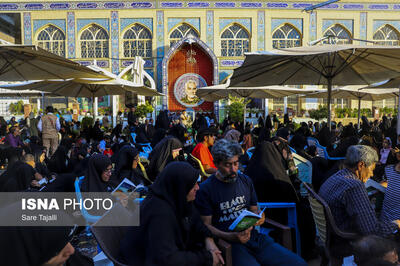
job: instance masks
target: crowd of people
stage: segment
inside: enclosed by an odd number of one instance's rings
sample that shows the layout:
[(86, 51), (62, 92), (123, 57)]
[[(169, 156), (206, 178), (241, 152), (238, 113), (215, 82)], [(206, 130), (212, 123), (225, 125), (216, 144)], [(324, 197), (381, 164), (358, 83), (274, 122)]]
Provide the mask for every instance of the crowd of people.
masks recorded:
[[(333, 247), (339, 247), (332, 254), (340, 259), (353, 254), (358, 265), (376, 265), (370, 261), (385, 261), (386, 265), (398, 265), (396, 243), (400, 214), (400, 148), (396, 130), (396, 119), (383, 118), (372, 122), (363, 117), (360, 125), (333, 123), (330, 130), (326, 123), (311, 122), (295, 124), (286, 114), (282, 122), (275, 116), (259, 117), (257, 125), (232, 121), (227, 117), (220, 124), (212, 113), (198, 113), (193, 121), (186, 112), (173, 114), (161, 110), (155, 121), (148, 119), (140, 123), (132, 106), (125, 123), (119, 112), (116, 126), (112, 128), (108, 120), (96, 120), (92, 125), (62, 119), (51, 106), (46, 109), (46, 114), (38, 118), (28, 117), (19, 123), (13, 119), (7, 122), (0, 117), (0, 165), (6, 168), (0, 177), (0, 192), (38, 191), (59, 192), (75, 192), (75, 178), (82, 177), (81, 192), (111, 192), (126, 178), (141, 188), (140, 194), (144, 199), (140, 206), (140, 226), (131, 228), (121, 242), (120, 259), (130, 265), (222, 265), (225, 261), (214, 239), (222, 239), (231, 244), (233, 265), (304, 265), (318, 254), (315, 243), (316, 229), (308, 200), (300, 192), (301, 182), (293, 157), (294, 152), (312, 163), (312, 187), (328, 204), (337, 225), (341, 230), (359, 234), (359, 240), (353, 243), (341, 238), (332, 238)], [(232, 232), (228, 228), (244, 209), (259, 214), (258, 202), (296, 202), (301, 244), (301, 257), (273, 240), (274, 232), (269, 236), (259, 233), (253, 226), (242, 232)], [(61, 239), (48, 241), (63, 242), (62, 246), (54, 246), (63, 254), (62, 258), (49, 257), (44, 249), (36, 252), (26, 250), (21, 261), (32, 261), (33, 265), (59, 265), (76, 260), (80, 255), (69, 243), (65, 229), (60, 229)], [(15, 245), (19, 249), (29, 249), (37, 239), (37, 232), (22, 228), (4, 229), (13, 241), (0, 240), (1, 244)], [(387, 187), (382, 207), (373, 209), (364, 183), (370, 178), (378, 182), (387, 181)], [(285, 209), (269, 209), (256, 224), (263, 226), (265, 217), (284, 224), (288, 223)], [(320, 145), (326, 147), (329, 156), (346, 158), (342, 160), (329, 160), (317, 155), (317, 147), (307, 143), (309, 137), (317, 139)], [(44, 240), (51, 229), (40, 228)], [(5, 255), (5, 261), (13, 261), (13, 252)], [(27, 246), (21, 245), (29, 239)]]

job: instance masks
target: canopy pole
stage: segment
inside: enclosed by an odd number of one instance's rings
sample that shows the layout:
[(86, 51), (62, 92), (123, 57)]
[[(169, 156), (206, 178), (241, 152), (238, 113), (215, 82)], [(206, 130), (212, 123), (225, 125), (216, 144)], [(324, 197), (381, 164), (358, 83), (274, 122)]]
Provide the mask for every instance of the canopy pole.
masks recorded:
[(95, 122), (96, 117), (95, 112), (95, 97), (93, 92), (92, 99), (92, 109), (93, 121)]
[(328, 97), (328, 101), (327, 105), (328, 111), (328, 119), (327, 117), (328, 127), (330, 131), (331, 129), (331, 98), (332, 82), (332, 77), (328, 77), (327, 80)]
[[(397, 136), (399, 136), (400, 134), (400, 119), (399, 121), (400, 117), (400, 97), (398, 100), (398, 106), (397, 121)], [(400, 87), (399, 89), (399, 98), (400, 96)], [(397, 142), (399, 145), (399, 141), (397, 137)]]
[(244, 104), (245, 102), (244, 109), (244, 116), (243, 119), (244, 117), (243, 125), (243, 129), (245, 129), (246, 119), (246, 99), (248, 98), (245, 98)]
[(360, 122), (361, 108), (361, 97), (359, 97), (358, 100), (358, 119), (357, 121), (358, 129), (360, 129)]

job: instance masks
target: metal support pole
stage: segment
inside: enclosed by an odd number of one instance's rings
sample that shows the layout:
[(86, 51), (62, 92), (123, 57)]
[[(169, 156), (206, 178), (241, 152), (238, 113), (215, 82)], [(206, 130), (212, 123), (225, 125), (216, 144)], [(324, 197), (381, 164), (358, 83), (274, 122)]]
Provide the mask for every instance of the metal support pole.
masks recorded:
[(332, 83), (332, 79), (333, 78), (329, 77), (327, 79), (328, 96), (327, 108), (328, 110), (328, 119), (327, 117), (328, 127), (330, 131), (331, 129), (331, 99)]

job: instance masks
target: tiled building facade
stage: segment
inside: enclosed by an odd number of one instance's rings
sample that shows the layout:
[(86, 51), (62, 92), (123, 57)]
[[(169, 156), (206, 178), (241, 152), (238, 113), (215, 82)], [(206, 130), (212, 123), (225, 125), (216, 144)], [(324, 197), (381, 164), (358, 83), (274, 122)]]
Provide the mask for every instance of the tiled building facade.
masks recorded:
[[(302, 12), (303, 9), (321, 1), (202, 1), (198, 0), (188, 1), (117, 1), (82, 1), (78, 0), (62, 1), (35, 0), (31, 1), (15, 0), (3, 0), (0, 4), (0, 12), (21, 12), (22, 42), (26, 44), (37, 44), (53, 52), (84, 64), (91, 64), (96, 60), (97, 65), (118, 74), (122, 69), (131, 64), (134, 56), (139, 55), (146, 59), (145, 68), (156, 80), (158, 90), (167, 95), (158, 103), (169, 110), (180, 110), (192, 108), (208, 109), (214, 107), (191, 99), (188, 103), (174, 98), (194, 79), (199, 87), (203, 81), (208, 85), (216, 84), (225, 79), (234, 69), (243, 63), (243, 52), (268, 50), (277, 47), (289, 47), (305, 45), (326, 35), (333, 35), (343, 39), (337, 42), (359, 44), (354, 39), (365, 39), (384, 45), (400, 45), (400, 4), (397, 0), (353, 1), (345, 0), (325, 6), (313, 12)], [(314, 108), (317, 102), (288, 98), (288, 105), (295, 109), (300, 105), (304, 108)], [(283, 109), (283, 99), (269, 100), (269, 109)], [(169, 63), (177, 61), (178, 51), (181, 51), (180, 58), (186, 62), (182, 65)], [(374, 106), (381, 107), (383, 102), (375, 102)], [(187, 73), (193, 73), (191, 77), (183, 76)], [(204, 68), (211, 68), (211, 72), (204, 71)], [(176, 91), (181, 80), (181, 87)]]

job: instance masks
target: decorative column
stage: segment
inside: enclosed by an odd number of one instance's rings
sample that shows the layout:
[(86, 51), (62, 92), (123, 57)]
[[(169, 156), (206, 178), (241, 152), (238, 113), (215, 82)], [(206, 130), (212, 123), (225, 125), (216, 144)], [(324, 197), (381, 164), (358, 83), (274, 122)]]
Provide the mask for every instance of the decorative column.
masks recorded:
[(31, 13), (29, 12), (25, 12), (24, 11), (23, 16), (24, 40), (24, 44), (27, 45), (31, 45), (32, 43), (32, 28)]
[(257, 20), (258, 21), (257, 28), (257, 47), (258, 51), (264, 51), (265, 49), (265, 12), (263, 9), (262, 11), (258, 11), (258, 15)]
[[(367, 40), (367, 12), (361, 12), (360, 15), (360, 37), (358, 37), (362, 40)], [(359, 43), (362, 44), (366, 44), (364, 43)]]
[[(157, 76), (157, 89), (158, 91), (162, 91), (164, 90), (164, 86), (168, 86), (166, 84), (162, 84), (162, 75), (163, 71), (162, 66), (162, 62), (164, 55), (164, 44), (164, 11), (161, 10), (156, 12), (156, 42), (157, 50), (156, 48), (157, 54), (156, 54)], [(164, 110), (167, 109), (168, 95), (166, 94), (163, 98), (162, 104)]]
[[(116, 75), (118, 75), (120, 70), (119, 67), (119, 15), (118, 11), (111, 11), (111, 64), (112, 72)], [(113, 126), (116, 126), (116, 119), (118, 110), (119, 96), (117, 95), (113, 95), (112, 97), (111, 95), (111, 100), (112, 114), (111, 112)]]
[(75, 13), (73, 12), (68, 12), (67, 15), (67, 41), (67, 53), (66, 53), (68, 58), (76, 58), (76, 48), (75, 29)]

